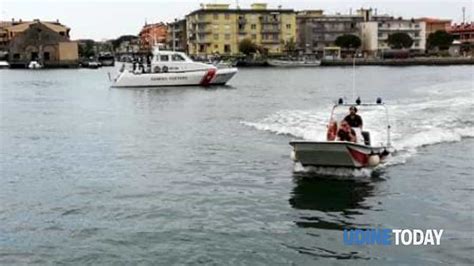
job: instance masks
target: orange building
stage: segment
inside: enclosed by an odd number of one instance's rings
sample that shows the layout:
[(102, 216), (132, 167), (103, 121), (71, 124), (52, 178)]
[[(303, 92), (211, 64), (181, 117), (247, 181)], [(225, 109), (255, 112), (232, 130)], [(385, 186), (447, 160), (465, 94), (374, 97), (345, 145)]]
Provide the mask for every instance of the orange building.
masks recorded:
[(436, 32), (437, 31), (448, 31), (449, 28), (451, 24), (451, 20), (447, 19), (441, 19), (424, 17), (424, 18), (417, 19), (420, 21), (424, 21), (426, 26), (426, 39), (432, 33)]
[(155, 43), (161, 43), (166, 44), (167, 40), (167, 25), (164, 23), (160, 22), (160, 23), (149, 24), (145, 24), (141, 30), (139, 34), (140, 42), (140, 49), (144, 51), (149, 51)]
[(459, 41), (463, 44), (465, 44), (474, 45), (474, 22), (469, 23), (453, 24), (448, 30), (448, 32), (454, 36), (455, 40)]

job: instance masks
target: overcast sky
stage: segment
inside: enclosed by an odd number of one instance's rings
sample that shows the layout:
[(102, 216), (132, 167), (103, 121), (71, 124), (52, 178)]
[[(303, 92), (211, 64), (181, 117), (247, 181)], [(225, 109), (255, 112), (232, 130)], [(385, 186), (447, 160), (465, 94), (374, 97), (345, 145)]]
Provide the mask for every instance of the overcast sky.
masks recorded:
[(125, 34), (138, 34), (145, 21), (149, 23), (162, 21), (169, 22), (177, 18), (182, 18), (188, 13), (199, 8), (200, 3), (228, 3), (235, 7), (237, 1), (241, 8), (248, 8), (253, 2), (267, 2), (270, 8), (277, 8), (279, 4), (284, 8), (291, 8), (296, 10), (309, 9), (323, 9), (326, 13), (333, 14), (337, 12), (348, 13), (351, 8), (354, 10), (361, 7), (366, 8), (370, 7), (378, 9), (378, 14), (386, 13), (391, 15), (409, 18), (415, 17), (435, 17), (451, 19), (455, 22), (462, 22), (462, 7), (466, 7), (466, 21), (472, 20), (474, 0), (416, 0), (412, 1), (406, 0), (295, 0), (206, 0), (123, 0), (31, 0), (0, 0), (0, 10), (1, 20), (21, 19), (30, 20), (37, 18), (41, 20), (58, 20), (62, 23), (71, 27), (71, 39), (88, 38), (99, 40), (115, 38)]

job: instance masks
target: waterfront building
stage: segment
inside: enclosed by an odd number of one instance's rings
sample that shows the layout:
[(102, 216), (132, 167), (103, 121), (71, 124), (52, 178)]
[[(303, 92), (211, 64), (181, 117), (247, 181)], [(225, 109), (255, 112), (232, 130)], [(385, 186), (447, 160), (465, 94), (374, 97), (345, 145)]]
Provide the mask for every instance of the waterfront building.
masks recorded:
[(336, 39), (340, 36), (348, 34), (351, 34), (359, 37), (359, 23), (365, 20), (362, 14), (353, 14), (341, 15), (343, 14), (328, 15), (324, 14), (322, 10), (305, 10), (297, 12), (296, 18), (297, 24), (297, 48), (305, 53), (314, 53), (322, 55), (325, 47), (333, 47)]
[(115, 48), (114, 52), (117, 58), (121, 61), (125, 61), (125, 60), (133, 58), (135, 55), (139, 53), (140, 48), (139, 43), (139, 38), (136, 36), (130, 35), (120, 36), (117, 40), (113, 41), (115, 42), (114, 46)]
[(162, 22), (158, 22), (160, 23), (149, 24), (145, 23), (139, 34), (140, 42), (140, 49), (144, 52), (150, 51), (153, 45), (159, 43), (166, 44), (167, 40), (167, 34), (168, 28), (166, 24)]
[(455, 40), (459, 41), (462, 45), (467, 46), (473, 46), (474, 44), (474, 22), (469, 23), (453, 24), (448, 28), (448, 32), (453, 35)]
[(412, 19), (404, 19), (401, 17), (397, 18), (390, 16), (374, 16), (365, 21), (360, 23), (362, 46), (363, 51), (369, 54), (380, 54), (387, 50), (391, 49), (387, 41), (390, 34), (402, 32), (408, 34), (413, 40), (413, 44), (410, 50), (416, 52), (422, 53), (425, 51), (426, 43), (426, 25), (425, 21)]
[(180, 20), (176, 20), (173, 22), (168, 24), (168, 29), (167, 44), (169, 49), (177, 51), (186, 52), (187, 50), (187, 41), (186, 20), (184, 19)]
[(9, 40), (8, 42), (9, 58), (10, 65), (20, 67), (25, 66), (31, 61), (38, 61), (46, 67), (73, 67), (78, 65), (78, 44), (69, 40), (69, 28), (57, 22), (44, 22), (37, 20), (29, 22), (22, 22), (16, 23), (6, 28)]
[(448, 28), (449, 30), (451, 24), (451, 20), (447, 19), (443, 19), (431, 18), (424, 17), (422, 18), (417, 19), (417, 21), (424, 21), (425, 23), (425, 33), (426, 39), (432, 33), (436, 32), (437, 31), (448, 31)]
[(296, 37), (296, 17), (293, 9), (283, 9), (280, 7), (276, 9), (268, 9), (266, 4), (261, 3), (259, 4), (252, 4), (250, 9), (243, 9), (239, 8), (231, 9), (228, 4), (212, 4), (202, 5), (201, 8), (190, 13), (186, 16), (186, 20), (188, 36), (188, 53), (192, 55), (208, 55), (212, 54), (231, 55), (235, 55), (239, 54), (239, 43), (244, 39), (249, 39), (256, 44), (263, 53), (272, 54), (280, 54), (285, 52), (290, 45), (295, 43)]
[[(0, 51), (7, 51), (9, 48), (9, 43), (16, 35), (21, 33), (28, 29), (30, 25), (40, 22), (39, 20), (37, 19), (32, 21), (28, 21), (18, 20), (13, 19), (10, 21), (0, 21)], [(51, 30), (69, 39), (70, 38), (69, 34), (70, 30), (67, 26), (63, 25), (57, 20), (55, 21), (41, 21), (42, 24), (49, 28)]]

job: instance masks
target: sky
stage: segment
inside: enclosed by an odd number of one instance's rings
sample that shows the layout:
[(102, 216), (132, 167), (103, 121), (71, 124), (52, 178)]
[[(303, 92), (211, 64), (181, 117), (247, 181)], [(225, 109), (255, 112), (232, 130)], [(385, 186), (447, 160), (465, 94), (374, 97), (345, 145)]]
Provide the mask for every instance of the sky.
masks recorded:
[(98, 40), (113, 39), (126, 34), (137, 35), (144, 23), (165, 22), (170, 22), (177, 18), (180, 19), (192, 11), (199, 8), (201, 3), (228, 3), (235, 8), (237, 2), (241, 8), (249, 8), (253, 2), (267, 2), (269, 8), (276, 8), (280, 5), (284, 8), (289, 8), (297, 10), (310, 9), (323, 9), (327, 14), (348, 13), (350, 9), (355, 10), (361, 7), (368, 8), (377, 8), (378, 14), (386, 14), (408, 18), (427, 17), (434, 17), (451, 19), (455, 22), (462, 22), (462, 7), (466, 8), (466, 21), (471, 21), (473, 12), (474, 0), (347, 0), (219, 0), (136, 0), (43, 0), (0, 0), (0, 20), (22, 19), (27, 20), (37, 19), (44, 20), (57, 20), (71, 28), (71, 39), (81, 39), (86, 38)]

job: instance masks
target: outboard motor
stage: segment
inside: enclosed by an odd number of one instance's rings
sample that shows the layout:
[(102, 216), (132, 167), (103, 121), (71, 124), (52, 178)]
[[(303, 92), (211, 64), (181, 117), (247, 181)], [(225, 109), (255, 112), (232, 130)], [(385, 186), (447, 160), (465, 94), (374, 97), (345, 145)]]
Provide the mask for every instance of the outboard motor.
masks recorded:
[(372, 145), (371, 144), (370, 137), (370, 132), (366, 131), (362, 131), (361, 133), (364, 139), (364, 144), (368, 146)]

